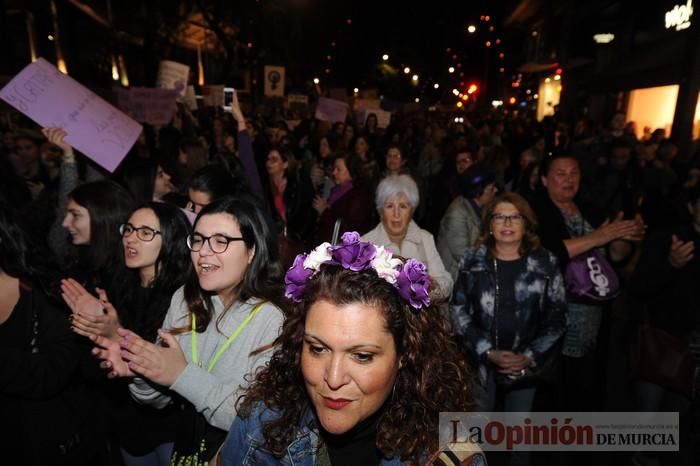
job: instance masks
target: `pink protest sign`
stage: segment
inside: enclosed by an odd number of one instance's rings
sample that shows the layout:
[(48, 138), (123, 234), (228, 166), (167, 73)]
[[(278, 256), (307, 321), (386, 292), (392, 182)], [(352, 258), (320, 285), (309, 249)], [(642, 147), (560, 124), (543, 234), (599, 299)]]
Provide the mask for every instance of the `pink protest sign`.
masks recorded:
[(323, 97), (319, 97), (314, 117), (322, 121), (335, 122), (344, 122), (347, 116), (348, 104), (340, 101)]
[(5, 101), (43, 127), (60, 127), (67, 132), (66, 141), (78, 150), (112, 173), (124, 158), (140, 134), (142, 127), (132, 119), (79, 83), (61, 72), (46, 60), (39, 58), (16, 75), (0, 92), (0, 97)]
[(114, 91), (116, 98), (116, 104), (120, 109), (136, 121), (147, 123), (153, 125), (166, 125), (171, 121), (176, 108), (177, 91), (173, 89), (147, 88), (138, 87), (132, 87), (128, 89), (115, 88)]

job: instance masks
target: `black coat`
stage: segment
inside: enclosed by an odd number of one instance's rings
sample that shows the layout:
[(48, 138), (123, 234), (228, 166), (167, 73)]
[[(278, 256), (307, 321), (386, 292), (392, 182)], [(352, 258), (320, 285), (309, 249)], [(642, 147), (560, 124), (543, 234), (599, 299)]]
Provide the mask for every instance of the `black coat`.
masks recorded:
[(101, 414), (93, 407), (92, 400), (79, 380), (81, 349), (76, 336), (71, 332), (67, 318), (48, 298), (40, 288), (22, 284), (20, 299), (7, 320), (0, 325), (0, 417), (6, 425), (0, 438), (0, 449), (3, 455), (3, 463), (30, 465), (85, 465), (94, 463), (94, 457), (100, 445), (93, 418)]

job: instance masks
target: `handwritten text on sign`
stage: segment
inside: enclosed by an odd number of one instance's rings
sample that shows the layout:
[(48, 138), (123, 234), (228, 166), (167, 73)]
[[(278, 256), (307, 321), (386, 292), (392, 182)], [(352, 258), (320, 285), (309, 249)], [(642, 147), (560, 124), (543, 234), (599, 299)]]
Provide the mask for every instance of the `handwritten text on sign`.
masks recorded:
[(106, 169), (111, 172), (119, 165), (138, 137), (142, 129), (141, 125), (68, 76), (60, 73), (58, 69), (44, 59), (39, 59), (26, 67), (0, 91), (0, 97), (5, 101), (43, 127), (59, 127), (68, 132), (65, 141)]

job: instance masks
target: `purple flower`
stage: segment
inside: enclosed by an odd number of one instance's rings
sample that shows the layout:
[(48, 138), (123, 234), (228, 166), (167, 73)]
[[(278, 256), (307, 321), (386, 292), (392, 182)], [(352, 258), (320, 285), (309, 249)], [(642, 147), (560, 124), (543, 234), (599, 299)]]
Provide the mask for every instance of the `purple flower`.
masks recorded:
[(356, 232), (345, 232), (342, 237), (342, 244), (331, 248), (331, 255), (333, 260), (344, 268), (354, 271), (361, 271), (371, 267), (371, 262), (376, 255), (376, 248), (372, 243), (360, 241), (360, 235)]
[(304, 268), (304, 261), (308, 255), (305, 254), (300, 254), (295, 257), (293, 265), (289, 269), (285, 276), (285, 296), (290, 299), (296, 302), (301, 302), (303, 293), (308, 279), (314, 274), (315, 270)]
[(428, 292), (430, 285), (430, 279), (425, 266), (422, 262), (414, 259), (408, 259), (400, 269), (395, 286), (396, 286), (402, 298), (409, 302), (413, 308), (418, 309), (429, 306), (430, 302), (430, 298)]

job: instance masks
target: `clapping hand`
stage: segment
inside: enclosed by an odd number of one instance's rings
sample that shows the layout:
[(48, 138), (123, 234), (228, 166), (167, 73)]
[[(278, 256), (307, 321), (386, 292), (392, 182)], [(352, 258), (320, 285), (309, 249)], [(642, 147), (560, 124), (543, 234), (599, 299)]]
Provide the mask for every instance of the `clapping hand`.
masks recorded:
[(597, 239), (598, 246), (603, 246), (615, 240), (622, 239), (630, 241), (642, 241), (646, 227), (640, 215), (636, 215), (635, 219), (629, 220), (623, 220), (623, 212), (620, 212), (613, 221), (607, 220), (592, 233)]
[(108, 378), (126, 377), (134, 377), (136, 374), (130, 370), (127, 362), (122, 359), (122, 349), (118, 341), (95, 335), (88, 336), (97, 346), (92, 351), (93, 355), (102, 360), (100, 367), (104, 369), (109, 369), (110, 371), (107, 375)]
[(161, 340), (161, 345), (150, 343), (131, 331), (120, 328), (117, 332), (121, 338), (119, 342), (121, 349), (121, 359), (128, 363), (128, 367), (132, 372), (142, 376), (160, 385), (168, 387), (172, 385), (186, 367), (187, 362), (179, 344), (172, 334), (159, 329), (158, 334)]
[(329, 206), (327, 200), (319, 196), (316, 196), (312, 202), (312, 206), (318, 213), (320, 216)]
[(97, 288), (99, 299), (95, 297), (74, 279), (61, 280), (62, 297), (72, 311), (70, 318), (73, 331), (83, 336), (98, 335), (114, 340), (118, 339), (117, 330), (119, 323), (117, 312), (108, 299), (104, 290)]
[(694, 241), (682, 242), (676, 235), (672, 235), (669, 253), (669, 263), (675, 268), (682, 268), (692, 260), (694, 256)]

